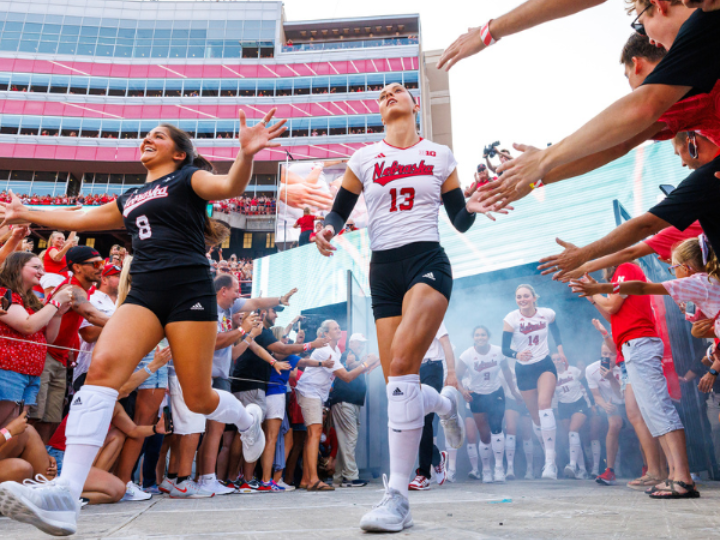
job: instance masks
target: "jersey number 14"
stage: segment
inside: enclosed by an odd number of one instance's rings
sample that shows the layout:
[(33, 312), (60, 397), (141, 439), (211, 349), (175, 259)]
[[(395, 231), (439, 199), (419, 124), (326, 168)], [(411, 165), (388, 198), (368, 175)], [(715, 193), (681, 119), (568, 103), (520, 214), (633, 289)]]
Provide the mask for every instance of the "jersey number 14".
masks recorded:
[(407, 187), (399, 190), (399, 195), (404, 198), (398, 206), (398, 190), (394, 188), (390, 190), (391, 202), (390, 212), (403, 211), (408, 211), (412, 209), (414, 205), (415, 189), (411, 187)]

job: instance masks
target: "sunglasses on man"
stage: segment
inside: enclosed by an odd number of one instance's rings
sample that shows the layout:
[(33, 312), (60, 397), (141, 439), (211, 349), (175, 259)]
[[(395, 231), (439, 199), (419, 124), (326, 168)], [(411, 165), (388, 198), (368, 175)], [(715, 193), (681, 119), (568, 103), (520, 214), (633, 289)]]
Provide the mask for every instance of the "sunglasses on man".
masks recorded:
[(631, 27), (638, 33), (644, 36), (647, 36), (647, 34), (643, 24), (639, 22), (640, 17), (654, 5), (651, 2), (647, 7), (640, 12), (631, 24)]

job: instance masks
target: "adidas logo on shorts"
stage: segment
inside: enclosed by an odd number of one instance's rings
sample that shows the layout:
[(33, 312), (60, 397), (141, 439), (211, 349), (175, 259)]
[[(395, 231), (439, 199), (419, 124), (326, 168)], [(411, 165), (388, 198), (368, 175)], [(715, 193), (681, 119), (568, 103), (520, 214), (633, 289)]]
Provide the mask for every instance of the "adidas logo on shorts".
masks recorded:
[(82, 405), (82, 402), (80, 396), (78, 396), (73, 403), (73, 405), (78, 406)]
[(204, 308), (200, 302), (198, 302), (189, 309), (191, 310), (204, 310)]
[(426, 278), (435, 281), (434, 273), (430, 272), (425, 274), (421, 277)]
[(404, 394), (400, 389), (396, 387), (396, 388), (393, 392), (393, 396), (403, 396)]

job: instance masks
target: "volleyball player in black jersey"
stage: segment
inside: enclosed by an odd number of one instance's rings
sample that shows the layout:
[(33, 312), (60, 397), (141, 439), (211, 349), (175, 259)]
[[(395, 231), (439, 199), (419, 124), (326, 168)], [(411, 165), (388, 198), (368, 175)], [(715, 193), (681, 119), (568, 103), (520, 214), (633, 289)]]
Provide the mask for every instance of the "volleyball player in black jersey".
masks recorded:
[[(285, 119), (268, 126), (274, 114), (273, 108), (257, 125), (248, 128), (244, 113), (240, 111), (239, 152), (227, 176), (210, 173), (212, 165), (196, 153), (188, 135), (171, 125), (162, 124), (149, 132), (140, 145), (141, 161), (147, 170), (146, 185), (128, 191), (116, 201), (87, 211), (31, 211), (15, 196), (0, 208), (5, 223), (32, 223), (59, 230), (94, 231), (125, 228), (131, 233), (134, 255), (132, 270), (132, 290), (105, 327), (94, 349), (86, 383), (74, 397), (66, 426), (67, 447), (62, 474), (53, 481), (29, 486), (11, 482), (0, 484), (0, 511), (8, 517), (31, 524), (50, 534), (67, 535), (75, 533), (82, 489), (91, 465), (107, 434), (119, 388), (130, 376), (142, 358), (166, 336), (169, 342), (175, 368), (188, 408), (212, 420), (237, 425), (241, 433), (245, 458), (255, 462), (263, 451), (264, 437), (260, 428), (262, 413), (255, 404), (245, 408), (231, 393), (211, 389), (211, 370), (217, 331), (216, 298), (206, 255), (205, 230), (213, 228), (206, 214), (207, 201), (228, 199), (242, 195), (251, 177), (254, 155), (265, 148), (280, 145), (272, 140), (286, 131)], [(214, 242), (221, 239), (210, 229), (209, 238)]]

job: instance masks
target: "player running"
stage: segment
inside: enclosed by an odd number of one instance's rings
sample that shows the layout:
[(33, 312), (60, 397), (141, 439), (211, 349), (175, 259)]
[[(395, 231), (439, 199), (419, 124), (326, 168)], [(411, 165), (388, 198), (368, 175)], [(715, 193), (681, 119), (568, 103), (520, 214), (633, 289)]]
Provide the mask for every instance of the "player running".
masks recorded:
[[(482, 477), (484, 483), (505, 482), (503, 462), (505, 451), (505, 436), (502, 428), (505, 411), (505, 392), (503, 388), (501, 372), (509, 383), (512, 393), (518, 394), (510, 370), (499, 346), (488, 343), (491, 335), (485, 326), (476, 326), (472, 334), (474, 345), (461, 354), (457, 366), (457, 375), (460, 380), (466, 375), (468, 379), (467, 387), (460, 385), (459, 388), (465, 398), (469, 402), (480, 437), (479, 449), (483, 465)], [(490, 454), (494, 454), (494, 474), (490, 467)]]
[(552, 333), (560, 357), (566, 362), (559, 330), (555, 320), (555, 312), (548, 308), (537, 307), (536, 303), (538, 296), (531, 285), (523, 284), (516, 288), (516, 302), (519, 309), (508, 314), (504, 319), (502, 352), (506, 357), (516, 358), (515, 370), (518, 388), (531, 415), (535, 434), (544, 445), (545, 453), (545, 463), (542, 473), (542, 479), (557, 479), (557, 467), (555, 461), (556, 420), (551, 405), (557, 382), (557, 371), (549, 355), (548, 330)]
[(147, 170), (146, 184), (125, 193), (115, 201), (83, 212), (51, 211), (37, 212), (25, 207), (14, 194), (10, 203), (0, 204), (0, 212), (5, 224), (32, 223), (59, 230), (90, 231), (125, 229), (132, 235), (134, 258), (131, 271), (132, 288), (126, 299), (106, 324), (95, 347), (85, 385), (75, 394), (68, 417), (66, 431), (67, 445), (61, 474), (56, 480), (28, 485), (11, 482), (0, 483), (0, 506), (7, 517), (33, 525), (47, 533), (60, 536), (76, 533), (81, 493), (92, 464), (107, 435), (119, 389), (131, 375), (140, 361), (166, 336), (172, 351), (174, 366), (188, 408), (214, 421), (236, 425), (241, 434), (245, 460), (256, 461), (263, 452), (262, 412), (256, 404), (245, 407), (229, 392), (211, 389), (211, 375), (217, 331), (217, 301), (206, 253), (206, 244), (215, 245), (222, 239), (206, 216), (207, 201), (228, 199), (242, 195), (251, 177), (254, 155), (267, 147), (278, 146), (273, 140), (285, 131), (285, 119), (267, 127), (274, 114), (274, 108), (254, 127), (247, 127), (244, 113), (240, 111), (239, 152), (227, 175), (213, 175), (211, 164), (196, 153), (188, 134), (169, 124), (162, 124), (148, 133), (140, 145), (141, 161)]
[(455, 229), (466, 232), (474, 222), (476, 212), (487, 213), (485, 206), (477, 204), (475, 195), (466, 203), (459, 183), (455, 159), (448, 147), (422, 139), (416, 131), (416, 117), (420, 105), (403, 85), (394, 83), (383, 88), (378, 99), (380, 112), (385, 128), (385, 139), (356, 151), (350, 160), (332, 210), (325, 220), (325, 227), (316, 237), (316, 244), (321, 254), (329, 257), (335, 249), (329, 240), (341, 231), (362, 191), (370, 214), (368, 227), (372, 252), (369, 277), (381, 361), (387, 381), (390, 459), (390, 478), (385, 480), (385, 495), (379, 504), (362, 518), (360, 526), (367, 531), (396, 532), (413, 525), (407, 497), (409, 477), (418, 451), (425, 415), (437, 412), (444, 428), (446, 439), (453, 448), (460, 448), (464, 439), (464, 427), (458, 413), (460, 394), (453, 388), (457, 383), (454, 372), (449, 372), (441, 392), (420, 383), (419, 371), (422, 360), (439, 328), (447, 309), (452, 287), (452, 272), (448, 258), (439, 243), (438, 210), (442, 202)]

